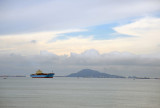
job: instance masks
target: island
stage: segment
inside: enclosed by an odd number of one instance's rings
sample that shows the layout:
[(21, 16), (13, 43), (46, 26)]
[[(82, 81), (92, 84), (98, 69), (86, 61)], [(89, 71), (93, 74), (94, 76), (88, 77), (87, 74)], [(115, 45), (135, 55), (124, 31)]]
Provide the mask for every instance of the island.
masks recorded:
[(105, 73), (102, 73), (98, 71), (89, 69), (84, 69), (76, 73), (72, 73), (72, 74), (65, 76), (68, 77), (79, 77), (92, 78), (126, 78), (123, 76), (113, 75)]

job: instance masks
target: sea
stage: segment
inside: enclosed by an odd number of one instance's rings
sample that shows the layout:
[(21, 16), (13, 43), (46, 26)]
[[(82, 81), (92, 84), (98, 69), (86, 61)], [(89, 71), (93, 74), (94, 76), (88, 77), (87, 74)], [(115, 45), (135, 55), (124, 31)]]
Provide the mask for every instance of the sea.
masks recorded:
[(103, 78), (77, 78), (61, 77), (57, 77), (49, 79), (36, 79), (28, 77), (21, 78), (17, 77), (13, 78), (9, 77), (6, 79), (0, 78), (0, 108), (160, 108), (160, 79), (125, 79)]

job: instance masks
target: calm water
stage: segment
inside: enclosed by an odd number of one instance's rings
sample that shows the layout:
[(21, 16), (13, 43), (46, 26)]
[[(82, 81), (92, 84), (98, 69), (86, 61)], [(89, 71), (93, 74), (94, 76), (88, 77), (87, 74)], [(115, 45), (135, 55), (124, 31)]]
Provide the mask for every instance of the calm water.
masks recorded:
[(0, 78), (0, 108), (160, 108), (160, 80), (148, 79), (139, 79), (135, 80), (129, 79), (114, 79), (100, 78), (102, 79), (94, 78), (64, 78), (42, 79), (20, 78), (8, 78), (6, 79)]

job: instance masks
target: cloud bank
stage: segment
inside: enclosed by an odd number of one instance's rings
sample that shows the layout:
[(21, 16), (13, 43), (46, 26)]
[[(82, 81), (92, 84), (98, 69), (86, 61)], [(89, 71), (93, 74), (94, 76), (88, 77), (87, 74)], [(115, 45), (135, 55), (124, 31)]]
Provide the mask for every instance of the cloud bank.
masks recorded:
[(59, 56), (55, 54), (47, 52), (48, 51), (42, 51), (40, 55), (28, 56), (14, 55), (16, 54), (6, 55), (1, 55), (0, 58), (1, 59), (0, 63), (0, 67), (1, 69), (0, 74), (3, 75), (9, 74), (12, 75), (17, 74), (24, 75), (28, 75), (35, 72), (37, 69), (41, 69), (46, 72), (51, 72), (53, 69), (57, 76), (58, 75), (67, 75), (71, 73), (73, 73), (85, 68), (94, 69), (103, 72), (111, 74), (129, 76), (133, 76), (133, 75), (137, 76), (150, 77), (160, 77), (160, 71), (159, 73), (160, 67), (160, 56), (158, 55), (136, 55), (131, 53), (125, 52), (119, 53), (121, 52), (113, 52), (101, 54), (96, 50), (94, 49), (89, 49), (91, 50), (86, 50), (86, 51), (79, 54), (75, 53), (71, 53), (70, 56)]

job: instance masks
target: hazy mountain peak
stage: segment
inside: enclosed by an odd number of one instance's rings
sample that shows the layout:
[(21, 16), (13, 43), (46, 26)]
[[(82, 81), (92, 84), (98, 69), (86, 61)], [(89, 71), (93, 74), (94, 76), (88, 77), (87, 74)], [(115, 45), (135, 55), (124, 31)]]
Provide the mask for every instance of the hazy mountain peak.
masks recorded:
[(125, 77), (115, 75), (111, 75), (106, 73), (102, 73), (98, 71), (89, 69), (84, 69), (76, 73), (73, 73), (67, 76), (68, 77), (83, 77), (96, 78), (123, 78)]

